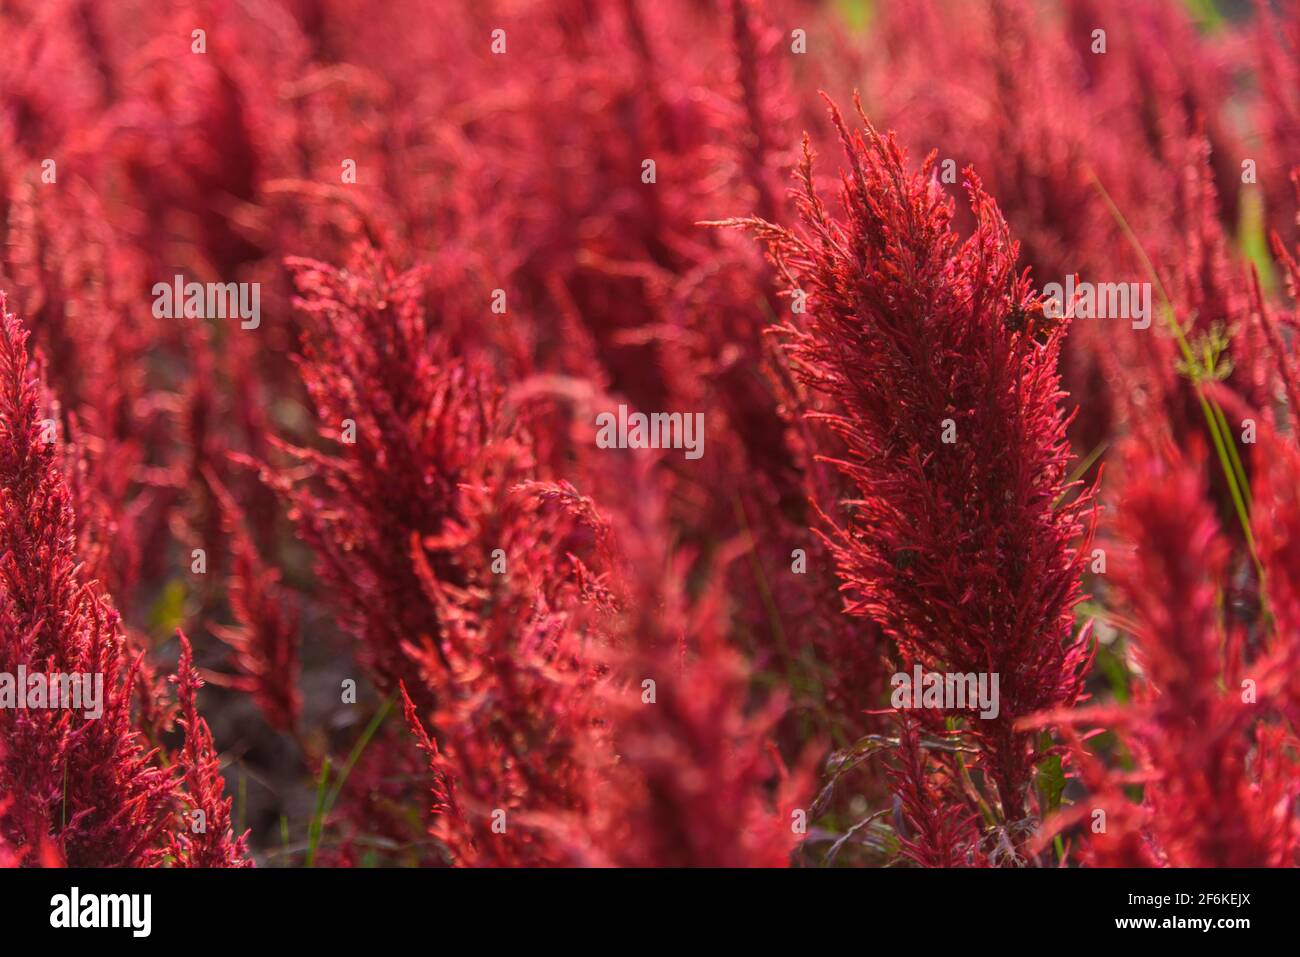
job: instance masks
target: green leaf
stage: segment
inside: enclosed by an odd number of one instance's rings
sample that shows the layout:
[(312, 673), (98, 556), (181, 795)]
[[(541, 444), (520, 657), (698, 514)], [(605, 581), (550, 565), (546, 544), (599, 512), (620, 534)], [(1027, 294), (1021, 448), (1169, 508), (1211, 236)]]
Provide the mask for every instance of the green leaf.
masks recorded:
[(1051, 755), (1037, 765), (1035, 780), (1036, 786), (1042, 798), (1045, 809), (1049, 812), (1057, 810), (1060, 805), (1060, 800), (1066, 783), (1060, 755)]
[(1099, 649), (1095, 660), (1099, 671), (1104, 675), (1110, 687), (1111, 692), (1116, 702), (1122, 705), (1127, 704), (1129, 697), (1129, 674), (1123, 659), (1116, 649), (1102, 644)]
[(166, 584), (151, 608), (149, 613), (150, 627), (155, 633), (170, 634), (183, 625), (185, 620), (186, 588), (180, 580), (174, 579)]

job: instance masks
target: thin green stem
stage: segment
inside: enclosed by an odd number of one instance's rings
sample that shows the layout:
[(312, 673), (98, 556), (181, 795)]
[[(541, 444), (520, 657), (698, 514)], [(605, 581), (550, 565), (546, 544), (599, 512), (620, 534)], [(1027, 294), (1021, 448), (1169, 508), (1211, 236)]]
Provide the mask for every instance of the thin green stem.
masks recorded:
[(308, 845), (306, 860), (306, 868), (314, 868), (317, 850), (323, 828), (325, 812), (326, 790), (330, 772), (330, 760), (327, 755), (323, 761), (317, 792), (315, 810), (309, 826)]
[(1249, 552), (1259, 580), (1262, 598), (1264, 594), (1264, 569), (1259, 558), (1250, 520), (1250, 505), (1252, 498), (1247, 479), (1222, 410), (1214, 399), (1206, 394), (1203, 388), (1201, 367), (1179, 323), (1171, 300), (1141, 242), (1095, 173), (1090, 169), (1088, 174), (1119, 227), (1135, 251), (1160, 295), (1163, 316), (1177, 343), (1205, 418)]

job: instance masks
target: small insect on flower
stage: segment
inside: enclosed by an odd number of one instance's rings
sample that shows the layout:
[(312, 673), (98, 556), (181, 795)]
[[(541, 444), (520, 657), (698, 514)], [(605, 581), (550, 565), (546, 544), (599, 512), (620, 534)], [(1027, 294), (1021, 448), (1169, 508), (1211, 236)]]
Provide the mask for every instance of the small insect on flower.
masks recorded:
[(1010, 332), (1024, 334), (1043, 345), (1061, 323), (1061, 317), (1050, 314), (1045, 310), (1042, 301), (1035, 301), (1028, 304), (1013, 301), (1003, 321), (1006, 329)]

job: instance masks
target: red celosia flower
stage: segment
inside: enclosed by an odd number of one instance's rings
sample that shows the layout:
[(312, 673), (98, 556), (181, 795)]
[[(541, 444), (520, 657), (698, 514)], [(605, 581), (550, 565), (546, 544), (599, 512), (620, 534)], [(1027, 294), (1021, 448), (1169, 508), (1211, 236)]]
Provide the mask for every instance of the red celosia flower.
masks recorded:
[(158, 765), (131, 724), (130, 690), (139, 666), (127, 660), (125, 642), (112, 604), (94, 583), (83, 582), (76, 562), (75, 524), (68, 488), (58, 468), (59, 445), (44, 420), (46, 405), (25, 348), (27, 335), (0, 295), (0, 669), (14, 675), (18, 668), (102, 678), (102, 715), (93, 718), (73, 709), (0, 709), (5, 752), (0, 764), (0, 798), (20, 798), (21, 810), (11, 807), (0, 826), (8, 843), (26, 856), (49, 844), (72, 866), (144, 866), (161, 862), (163, 832), (172, 824), (174, 780)]
[(576, 570), (597, 541), (582, 519), (526, 483), (536, 477), (526, 420), (508, 424), (498, 394), (477, 374), (446, 357), (421, 304), (420, 271), (396, 277), (376, 254), (367, 254), (349, 271), (300, 262), (301, 307), (309, 318), (301, 368), (327, 437), (337, 441), (353, 423), (335, 455), (296, 450), (312, 474), (301, 484), (277, 477), (344, 624), (358, 639), (357, 653), (382, 691), (404, 688), (424, 719), (433, 721), (443, 773), (455, 782), (463, 815), (435, 817), (433, 832), (454, 863), (519, 864), (554, 862), (558, 853), (543, 824), (553, 816), (579, 813), (590, 797), (585, 739), (599, 731), (590, 710), (593, 667), (575, 619), (582, 597)]
[(236, 840), (232, 833), (231, 811), (232, 799), (223, 797), (224, 786), (219, 761), (208, 725), (197, 711), (197, 690), (204, 684), (193, 666), (191, 647), (187, 638), (178, 632), (181, 650), (177, 674), (174, 678), (180, 704), (179, 723), (185, 732), (185, 742), (177, 756), (183, 802), (187, 804), (184, 824), (171, 837), (171, 854), (178, 867), (252, 867), (252, 861), (247, 858), (247, 832)]
[[(397, 276), (375, 253), (360, 256), (351, 268), (343, 271), (318, 263), (296, 262), (302, 309), (307, 318), (300, 369), (317, 411), (320, 431), (339, 451), (335, 454), (293, 450), (314, 475), (312, 484), (276, 483), (288, 497), (299, 534), (316, 554), (318, 571), (342, 615), (342, 623), (360, 639), (358, 652), (386, 693), (404, 681), (415, 699), (429, 703), (430, 676), (425, 670), (446, 667), (440, 659), (441, 626), (429, 607), (410, 557), (411, 537), (454, 533), (467, 460), (486, 443), (491, 399), (465, 370), (439, 364), (433, 332), (420, 304), (420, 270)], [(450, 580), (463, 585), (467, 570), (446, 568)]]
[[(1252, 660), (1245, 648), (1246, 633), (1234, 614), (1223, 615), (1221, 593), (1228, 579), (1230, 543), (1222, 534), (1205, 490), (1207, 468), (1202, 445), (1186, 456), (1171, 447), (1136, 443), (1129, 448), (1124, 496), (1118, 510), (1117, 533), (1135, 551), (1115, 575), (1131, 616), (1139, 674), (1131, 706), (1057, 715), (1057, 720), (1113, 725), (1137, 760), (1144, 793), (1139, 816), (1126, 811), (1088, 832), (1087, 859), (1104, 864), (1160, 863), (1175, 866), (1296, 866), (1300, 842), (1294, 814), (1300, 786), (1293, 754), (1294, 738), (1270, 718), (1279, 711), (1278, 660)], [(1135, 779), (1094, 769), (1084, 777), (1103, 807), (1114, 806), (1122, 785)], [(1283, 633), (1281, 648), (1294, 664), (1294, 633)]]
[(1016, 249), (993, 202), (968, 173), (975, 234), (960, 244), (950, 225), (953, 207), (932, 177), (933, 156), (915, 173), (907, 173), (900, 148), (866, 124), (865, 133), (851, 133), (831, 108), (850, 166), (843, 179), (846, 222), (833, 220), (814, 189), (808, 147), (800, 173), (804, 236), (758, 220), (745, 220), (767, 241), (780, 271), (809, 298), (806, 324), (786, 327), (795, 374), (832, 402), (828, 421), (849, 450), (839, 465), (860, 496), (845, 503), (850, 523), (835, 531), (834, 550), (853, 612), (877, 620), (897, 646), (905, 669), (1000, 674), (1000, 713), (991, 720), (970, 720), (968, 730), (981, 746), (980, 765), (997, 792), (1003, 826), (1022, 828), (1035, 743), (1013, 728), (1017, 717), (1076, 700), (1087, 658), (1085, 636), (1072, 635), (1073, 607), (1079, 600), (1080, 555), (1076, 545), (1090, 508), (1087, 495), (1065, 501), (1068, 454), (1055, 365), (1063, 331), (1035, 327), (1028, 280), (1015, 272)]
[(651, 485), (638, 487), (635, 506), (616, 520), (621, 546), (615, 578), (620, 596), (610, 659), (612, 674), (604, 689), (609, 708), (611, 744), (619, 759), (609, 799), (598, 802), (586, 825), (593, 855), (586, 862), (636, 866), (699, 866), (770, 867), (787, 865), (807, 823), (813, 750), (809, 748), (789, 770), (774, 747), (775, 728), (785, 709), (780, 696), (751, 700), (751, 670), (734, 648), (728, 646), (723, 629), (727, 609), (719, 581), (709, 582), (693, 600), (685, 586), (689, 555), (669, 553), (657, 524), (664, 520), (664, 502)]
[(1257, 123), (1269, 148), (1268, 154), (1258, 163), (1257, 178), (1268, 199), (1271, 225), (1287, 240), (1293, 242), (1300, 238), (1300, 224), (1294, 214), (1293, 197), (1285, 181), (1300, 153), (1300, 1), (1284, 0), (1276, 4), (1256, 4), (1258, 16), (1253, 25), (1254, 42), (1257, 53), (1256, 72), (1259, 82), (1260, 97), (1256, 105)]
[(299, 646), (298, 619), (290, 597), (281, 586), (279, 572), (263, 563), (246, 527), (244, 513), (215, 475), (209, 472), (206, 480), (220, 504), (234, 553), (228, 592), (231, 609), (238, 623), (235, 627), (215, 626), (212, 633), (231, 648), (239, 676), (214, 678), (218, 682), (252, 694), (271, 726), (281, 731), (294, 732), (301, 707), (301, 697), (297, 685), (299, 674)]

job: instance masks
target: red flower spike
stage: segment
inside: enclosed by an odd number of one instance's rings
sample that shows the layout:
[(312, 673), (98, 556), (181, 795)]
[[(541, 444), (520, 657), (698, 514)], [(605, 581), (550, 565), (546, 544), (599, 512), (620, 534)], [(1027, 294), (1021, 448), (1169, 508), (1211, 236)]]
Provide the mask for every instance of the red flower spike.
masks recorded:
[(843, 177), (843, 221), (833, 218), (813, 186), (811, 152), (805, 141), (799, 200), (803, 234), (758, 220), (731, 221), (752, 228), (766, 243), (780, 273), (809, 296), (806, 322), (783, 329), (795, 374), (831, 403), (826, 419), (848, 448), (838, 465), (859, 495), (842, 503), (852, 517), (832, 532), (832, 544), (852, 613), (875, 619), (896, 644), (905, 669), (1000, 674), (999, 716), (985, 721), (959, 712), (980, 748), (979, 764), (996, 789), (1002, 826), (1022, 829), (1035, 750), (1030, 737), (1013, 729), (1017, 717), (1072, 703), (1079, 696), (1088, 655), (1086, 634), (1073, 635), (1073, 607), (1080, 601), (1081, 541), (1092, 513), (1091, 497), (1067, 486), (1068, 453), (1056, 362), (1064, 329), (1026, 321), (1038, 312), (1026, 278), (1015, 271), (1016, 248), (994, 203), (967, 172), (975, 233), (960, 243), (950, 224), (953, 206), (932, 177), (933, 156), (916, 172), (907, 172), (902, 150), (863, 119), (865, 130), (849, 132), (833, 105), (830, 110), (849, 165)]
[(184, 730), (184, 744), (177, 757), (183, 801), (186, 805), (183, 825), (173, 834), (171, 850), (176, 867), (250, 867), (254, 864), (247, 856), (247, 833), (237, 838), (233, 837), (231, 817), (232, 798), (223, 798), (224, 785), (218, 757), (208, 725), (197, 711), (197, 691), (204, 683), (194, 668), (190, 643), (183, 633), (178, 632), (181, 652), (176, 676), (171, 679), (176, 685), (180, 708), (178, 722)]

